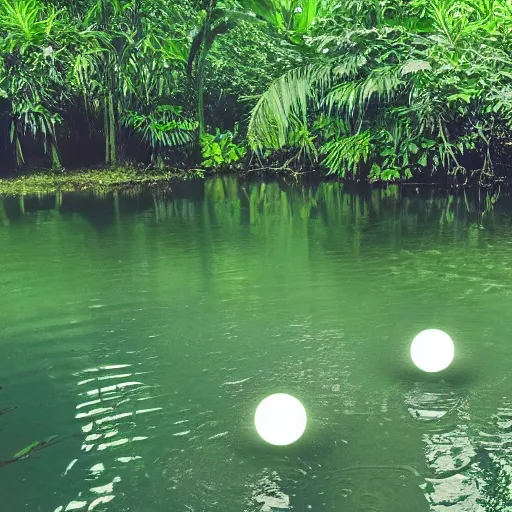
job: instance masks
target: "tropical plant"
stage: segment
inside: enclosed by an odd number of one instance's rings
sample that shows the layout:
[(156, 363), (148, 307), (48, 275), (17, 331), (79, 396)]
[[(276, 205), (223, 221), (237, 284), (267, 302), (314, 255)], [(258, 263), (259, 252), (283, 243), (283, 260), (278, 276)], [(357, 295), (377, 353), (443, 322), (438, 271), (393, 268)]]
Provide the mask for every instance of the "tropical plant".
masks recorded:
[(240, 145), (234, 142), (237, 134), (237, 127), (235, 127), (235, 132), (227, 131), (222, 134), (218, 128), (215, 135), (206, 133), (200, 138), (202, 156), (204, 160), (201, 165), (206, 168), (213, 168), (225, 166), (237, 162), (245, 156), (247, 150), (244, 145)]
[(166, 103), (178, 93), (177, 81), (180, 69), (183, 73), (186, 60), (184, 41), (185, 36), (177, 31), (169, 30), (169, 24), (180, 19), (181, 12), (176, 13), (157, 0), (95, 0), (85, 14), (82, 23), (86, 30), (99, 30), (108, 37), (102, 39), (103, 49), (99, 59), (92, 65), (80, 55), (80, 65), (84, 61), (87, 73), (79, 74), (80, 82), (85, 97), (94, 110), (100, 109), (103, 114), (103, 130), (105, 137), (105, 163), (115, 164), (119, 158), (117, 150), (122, 147), (121, 119), (126, 119), (125, 112), (140, 112), (144, 115), (157, 114), (156, 107)]
[(137, 133), (141, 135), (142, 139), (151, 149), (151, 161), (159, 168), (163, 168), (163, 150), (167, 148), (171, 148), (186, 144), (193, 141), (195, 131), (197, 127), (197, 122), (186, 119), (182, 117), (182, 108), (170, 105), (159, 105), (154, 110), (147, 114), (131, 111), (126, 111), (122, 114), (121, 123), (132, 129)]
[(191, 78), (194, 64), (197, 60), (196, 70), (197, 106), (200, 138), (204, 135), (206, 128), (204, 113), (204, 78), (207, 55), (211, 48), (216, 37), (233, 29), (242, 21), (258, 22), (262, 20), (266, 21), (269, 27), (287, 36), (291, 42), (302, 42), (302, 38), (313, 22), (316, 9), (316, 0), (234, 0), (231, 5), (223, 6), (216, 0), (200, 0), (199, 5), (204, 20), (202, 26), (197, 30), (191, 46), (187, 68), (189, 77)]
[(53, 167), (61, 166), (57, 146), (56, 125), (62, 123), (62, 118), (59, 114), (59, 104), (67, 100), (65, 80), (60, 68), (69, 56), (65, 48), (59, 48), (57, 41), (67, 39), (69, 31), (62, 18), (62, 13), (51, 7), (47, 8), (38, 0), (0, 0), (0, 74), (1, 94), (7, 101), (8, 105), (4, 113), (9, 119), (10, 142), (14, 145), (18, 166), (25, 162), (21, 139), (28, 131), (36, 138), (41, 138), (47, 152), (50, 147)]

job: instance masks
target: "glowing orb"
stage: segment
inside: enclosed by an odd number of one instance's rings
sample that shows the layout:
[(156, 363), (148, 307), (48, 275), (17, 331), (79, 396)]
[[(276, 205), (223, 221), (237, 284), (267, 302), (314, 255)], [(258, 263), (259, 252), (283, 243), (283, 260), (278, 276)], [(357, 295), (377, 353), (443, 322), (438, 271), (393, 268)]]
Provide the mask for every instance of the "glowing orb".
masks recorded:
[(255, 424), (258, 434), (267, 442), (274, 445), (288, 445), (296, 441), (301, 437), (305, 430), (307, 421), (306, 412), (303, 406), (299, 400), (287, 394), (279, 393), (267, 397), (258, 405), (255, 415)]
[(411, 357), (415, 365), (422, 370), (426, 372), (438, 372), (447, 368), (451, 363), (454, 357), (454, 345), (452, 340), (449, 335), (442, 331), (437, 329), (430, 329), (420, 332), (414, 339), (411, 346)]

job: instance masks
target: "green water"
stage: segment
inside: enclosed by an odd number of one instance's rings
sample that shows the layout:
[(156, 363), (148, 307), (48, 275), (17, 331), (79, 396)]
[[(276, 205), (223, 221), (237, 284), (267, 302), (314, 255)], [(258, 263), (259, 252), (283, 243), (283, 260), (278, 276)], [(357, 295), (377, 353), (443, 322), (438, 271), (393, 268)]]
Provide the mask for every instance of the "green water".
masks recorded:
[[(354, 190), (335, 183), (312, 186), (237, 182), (233, 177), (176, 185), (166, 192), (137, 191), (104, 196), (85, 193), (0, 200), (0, 409), (17, 406), (0, 417), (0, 460), (7, 460), (28, 444), (57, 435), (56, 442), (0, 469), (1, 512), (78, 510), (152, 512), (249, 512), (261, 510), (270, 497), (287, 498), (294, 511), (372, 512), (483, 511), (484, 467), (489, 455), (504, 462), (512, 460), (511, 320), (512, 300), (512, 207), (502, 199), (490, 210), (488, 200), (477, 194), (452, 197), (436, 191)], [(308, 427), (302, 439), (288, 447), (271, 447), (259, 438), (252, 424), (257, 403), (273, 392), (288, 392), (301, 400), (308, 412)], [(414, 336), (426, 327), (443, 329), (455, 340), (456, 358), (443, 374), (427, 375), (412, 367), (407, 351)]]

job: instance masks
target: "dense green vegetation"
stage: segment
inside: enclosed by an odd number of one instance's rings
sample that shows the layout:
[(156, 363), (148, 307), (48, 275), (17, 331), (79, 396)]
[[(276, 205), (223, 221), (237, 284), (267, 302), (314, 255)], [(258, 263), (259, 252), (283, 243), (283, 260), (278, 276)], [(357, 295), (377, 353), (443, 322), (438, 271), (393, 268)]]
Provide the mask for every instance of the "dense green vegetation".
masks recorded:
[(350, 0), (346, 2), (323, 0), (0, 0), (0, 108), (3, 161), (16, 168), (110, 166), (138, 161), (151, 168), (238, 169), (284, 169), (376, 181), (431, 180), (451, 176), (459, 182), (495, 183), (506, 180), (506, 167), (501, 166), (512, 132), (512, 0)]

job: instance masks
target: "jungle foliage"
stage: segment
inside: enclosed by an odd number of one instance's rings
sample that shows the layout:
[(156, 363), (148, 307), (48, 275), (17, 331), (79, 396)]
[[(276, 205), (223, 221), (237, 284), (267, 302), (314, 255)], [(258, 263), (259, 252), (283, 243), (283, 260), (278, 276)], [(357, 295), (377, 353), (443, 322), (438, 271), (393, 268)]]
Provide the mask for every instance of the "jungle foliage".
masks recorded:
[(512, 139), (512, 0), (347, 0), (109, 0), (0, 0), (0, 132), (5, 152), (17, 168), (40, 165), (56, 169), (75, 166), (77, 155), (99, 154), (94, 164), (110, 166), (137, 161), (160, 170), (169, 166), (210, 169), (239, 168), (291, 169), (373, 181), (433, 180), (433, 176), (453, 176), (463, 182), (491, 183), (505, 179), (498, 158)]

